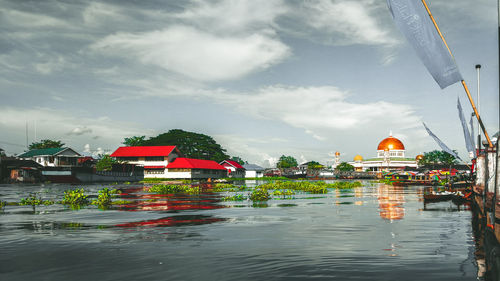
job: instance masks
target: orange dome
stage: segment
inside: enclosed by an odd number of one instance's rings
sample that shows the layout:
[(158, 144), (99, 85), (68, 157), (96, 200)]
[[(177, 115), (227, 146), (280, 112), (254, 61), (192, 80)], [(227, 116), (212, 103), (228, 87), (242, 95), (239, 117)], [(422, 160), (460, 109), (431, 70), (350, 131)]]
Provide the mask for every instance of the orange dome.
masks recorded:
[(356, 161), (363, 161), (363, 157), (360, 155), (356, 155), (353, 160)]
[(338, 152), (335, 152), (335, 156), (340, 156), (340, 152), (336, 151)]
[(417, 155), (415, 159), (417, 160), (417, 161), (422, 159), (424, 156), (420, 154), (421, 155)]
[(398, 139), (391, 136), (381, 141), (378, 146), (377, 150), (387, 150), (385, 149), (392, 150), (405, 150), (405, 148), (402, 142)]

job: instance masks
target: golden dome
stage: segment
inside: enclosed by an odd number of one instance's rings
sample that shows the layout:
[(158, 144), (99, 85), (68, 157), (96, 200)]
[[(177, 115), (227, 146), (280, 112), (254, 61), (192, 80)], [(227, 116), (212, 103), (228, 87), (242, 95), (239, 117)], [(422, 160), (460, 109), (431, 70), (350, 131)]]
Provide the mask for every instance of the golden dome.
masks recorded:
[(363, 161), (363, 157), (360, 155), (356, 155), (353, 160), (356, 161)]
[(335, 156), (340, 156), (340, 152), (336, 151), (338, 152), (335, 152)]
[(405, 150), (405, 148), (402, 142), (398, 139), (391, 136), (381, 141), (378, 146), (377, 150)]
[(422, 159), (424, 156), (420, 154), (421, 155), (417, 155), (415, 159), (417, 160), (417, 161)]

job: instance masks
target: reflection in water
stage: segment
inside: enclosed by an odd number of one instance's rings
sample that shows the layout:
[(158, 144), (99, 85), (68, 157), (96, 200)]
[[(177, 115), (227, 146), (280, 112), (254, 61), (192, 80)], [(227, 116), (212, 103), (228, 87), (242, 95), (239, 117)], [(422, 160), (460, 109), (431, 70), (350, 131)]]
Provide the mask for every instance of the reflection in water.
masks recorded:
[(206, 224), (212, 224), (210, 223), (225, 221), (225, 219), (221, 218), (215, 218), (210, 216), (198, 215), (183, 215), (181, 216), (176, 216), (166, 217), (158, 219), (150, 220), (135, 222), (119, 224), (115, 225), (117, 227), (158, 227), (181, 226), (197, 225)]
[(391, 221), (403, 219), (405, 214), (405, 210), (403, 206), (404, 200), (403, 187), (397, 187), (390, 185), (380, 185), (378, 188), (378, 195), (379, 209), (380, 217)]

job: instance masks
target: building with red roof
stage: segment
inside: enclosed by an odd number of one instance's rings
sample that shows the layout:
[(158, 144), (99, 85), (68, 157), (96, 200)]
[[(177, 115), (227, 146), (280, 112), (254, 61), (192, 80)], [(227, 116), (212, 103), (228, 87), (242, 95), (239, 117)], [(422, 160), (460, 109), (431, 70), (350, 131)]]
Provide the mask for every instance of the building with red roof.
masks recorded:
[(144, 178), (168, 178), (166, 166), (177, 158), (183, 156), (176, 146), (127, 146), (123, 147), (120, 147), (109, 156), (114, 157), (119, 161), (144, 166)]
[(235, 178), (244, 178), (245, 176), (245, 171), (246, 169), (237, 162), (232, 160), (225, 160), (219, 163), (222, 166), (227, 169), (228, 173), (229, 176)]
[(179, 157), (172, 162), (167, 165), (168, 173), (168, 178), (173, 178), (186, 179), (184, 178), (193, 179), (223, 178), (227, 176), (227, 172), (226, 168), (220, 165), (216, 162), (211, 160), (203, 160), (199, 159), (183, 158)]
[(120, 147), (114, 152), (110, 156), (122, 162), (144, 166), (144, 178), (160, 178), (183, 179), (197, 179), (220, 178), (227, 176), (227, 170), (215, 161), (198, 159), (184, 158), (182, 154), (176, 146), (129, 146), (125, 147)]

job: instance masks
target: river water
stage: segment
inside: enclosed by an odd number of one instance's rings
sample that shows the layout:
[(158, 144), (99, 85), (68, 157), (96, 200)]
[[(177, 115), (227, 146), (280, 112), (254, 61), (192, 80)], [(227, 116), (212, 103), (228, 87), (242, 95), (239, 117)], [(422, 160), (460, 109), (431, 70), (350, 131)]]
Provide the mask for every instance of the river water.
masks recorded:
[[(423, 187), (393, 187), (378, 183), (364, 182), (364, 187), (348, 190), (332, 190), (323, 195), (295, 194), (292, 199), (272, 200), (265, 204), (253, 205), (251, 201), (235, 202), (221, 202), (221, 194), (157, 196), (143, 192), (142, 185), (114, 185), (123, 191), (122, 198), (134, 203), (106, 210), (91, 206), (76, 210), (63, 205), (39, 206), (34, 210), (31, 206), (6, 206), (0, 214), (0, 280), (256, 280), (476, 280), (477, 270), (470, 212), (465, 206), (458, 207), (449, 201), (424, 205), (422, 198)], [(49, 184), (45, 185), (0, 185), (0, 199), (9, 202), (16, 202), (34, 192), (45, 199), (60, 200), (64, 190), (82, 188), (94, 194), (105, 185), (83, 185), (78, 186)]]

